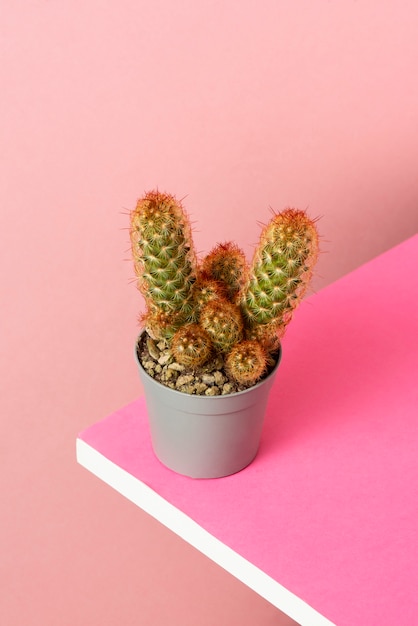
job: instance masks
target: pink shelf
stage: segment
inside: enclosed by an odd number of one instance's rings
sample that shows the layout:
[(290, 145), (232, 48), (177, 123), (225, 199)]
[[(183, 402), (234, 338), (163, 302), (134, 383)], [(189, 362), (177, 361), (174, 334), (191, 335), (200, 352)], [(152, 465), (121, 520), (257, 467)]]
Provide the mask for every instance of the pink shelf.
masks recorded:
[(416, 625), (418, 610), (418, 426), (417, 380), (418, 316), (417, 311), (418, 235), (373, 260), (310, 298), (297, 311), (284, 341), (282, 361), (269, 404), (260, 452), (253, 464), (234, 476), (216, 480), (191, 480), (167, 470), (156, 460), (150, 446), (145, 407), (142, 397), (79, 434), (77, 441), (77, 461), (237, 577), (304, 626)]

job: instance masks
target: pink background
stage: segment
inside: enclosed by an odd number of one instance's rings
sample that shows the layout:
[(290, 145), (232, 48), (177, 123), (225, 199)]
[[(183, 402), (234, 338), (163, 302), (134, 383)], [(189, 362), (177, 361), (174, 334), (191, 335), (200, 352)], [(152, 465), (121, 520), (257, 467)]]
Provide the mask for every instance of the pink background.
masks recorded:
[(126, 213), (145, 190), (156, 186), (182, 197), (196, 224), (195, 239), (198, 249), (205, 252), (218, 240), (235, 239), (249, 255), (260, 231), (257, 222), (269, 219), (269, 205), (279, 210), (290, 203), (320, 216), (323, 252), (314, 285), (316, 290), (418, 231), (418, 82), (416, 78), (418, 9), (415, 1), (261, 1), (122, 0), (105, 2), (69, 0), (0, 1), (0, 112), (1, 412), (0, 622), (13, 626), (169, 624), (180, 626), (278, 624), (278, 611), (75, 464), (75, 437), (77, 432), (137, 397), (141, 393), (131, 353), (141, 301), (131, 281)]

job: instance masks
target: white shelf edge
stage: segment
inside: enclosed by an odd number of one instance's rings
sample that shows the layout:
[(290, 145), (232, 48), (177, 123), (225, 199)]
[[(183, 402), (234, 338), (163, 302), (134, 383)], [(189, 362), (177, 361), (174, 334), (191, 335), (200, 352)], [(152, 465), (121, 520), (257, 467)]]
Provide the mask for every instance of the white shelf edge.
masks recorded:
[(313, 608), (212, 535), (184, 513), (171, 504), (145, 484), (108, 459), (78, 437), (76, 443), (77, 462), (172, 531), (279, 609), (302, 626), (337, 626)]

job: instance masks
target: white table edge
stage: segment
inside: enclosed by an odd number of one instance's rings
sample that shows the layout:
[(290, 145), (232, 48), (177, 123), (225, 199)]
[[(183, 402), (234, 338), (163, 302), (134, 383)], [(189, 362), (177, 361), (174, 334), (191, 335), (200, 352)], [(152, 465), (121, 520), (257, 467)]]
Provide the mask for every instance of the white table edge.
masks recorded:
[(78, 463), (150, 515), (253, 590), (302, 626), (336, 626), (305, 602), (219, 540), (141, 481), (111, 461), (80, 438), (76, 439), (76, 454)]

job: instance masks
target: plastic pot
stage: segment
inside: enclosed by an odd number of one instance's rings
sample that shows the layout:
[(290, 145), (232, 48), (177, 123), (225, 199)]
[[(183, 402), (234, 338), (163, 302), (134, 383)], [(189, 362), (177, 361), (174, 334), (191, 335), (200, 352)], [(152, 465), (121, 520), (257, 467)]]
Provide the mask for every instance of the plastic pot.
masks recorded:
[(281, 354), (280, 349), (275, 367), (267, 377), (252, 387), (243, 391), (219, 396), (201, 396), (187, 394), (170, 388), (155, 380), (143, 368), (138, 358), (137, 348), (141, 335), (135, 346), (135, 356), (144, 390), (149, 422), (152, 446), (156, 456), (166, 467), (178, 473), (194, 478), (217, 478), (233, 474), (241, 470), (251, 463), (258, 451), (268, 397), (280, 362)]

